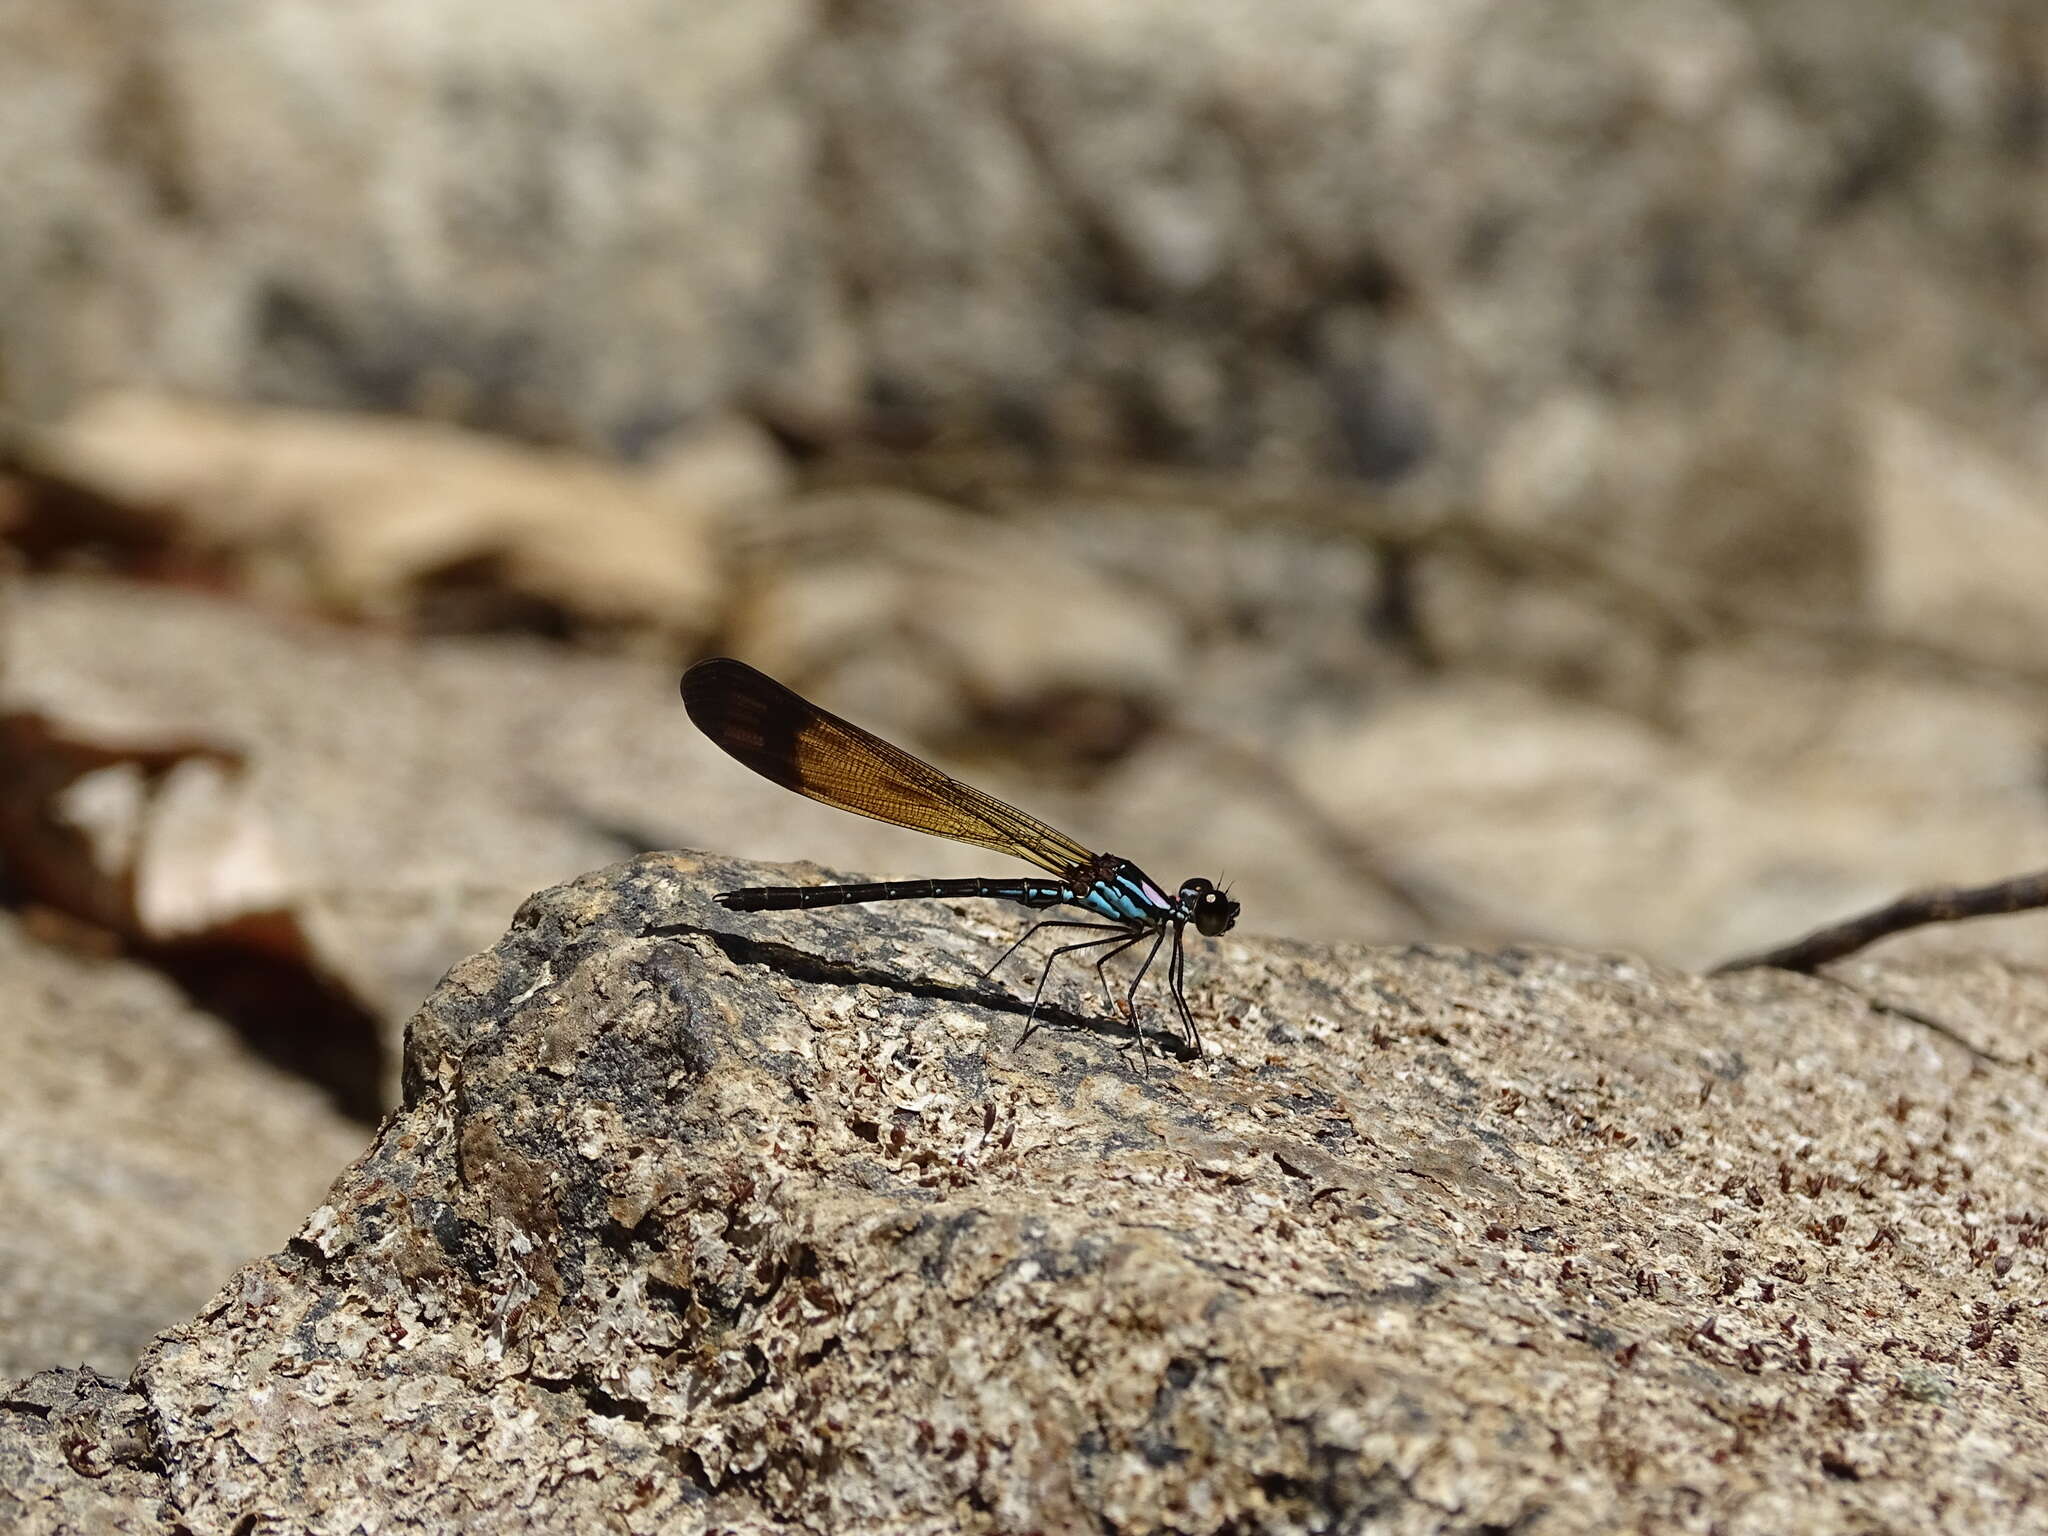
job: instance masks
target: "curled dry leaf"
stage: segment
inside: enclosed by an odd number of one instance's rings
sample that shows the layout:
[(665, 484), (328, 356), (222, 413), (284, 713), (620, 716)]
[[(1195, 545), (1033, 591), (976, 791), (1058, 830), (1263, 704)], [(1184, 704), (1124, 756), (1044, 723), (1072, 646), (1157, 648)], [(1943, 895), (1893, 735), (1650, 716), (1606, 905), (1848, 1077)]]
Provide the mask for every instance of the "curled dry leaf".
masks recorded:
[(379, 1108), (382, 1058), (371, 1013), (322, 960), (303, 919), (280, 840), (253, 792), (243, 754), (201, 740), (116, 740), (60, 728), (39, 713), (0, 714), (0, 852), (19, 898), (59, 915), (42, 930), (65, 933), (75, 947), (98, 947), (66, 923), (85, 924), (155, 964), (201, 1004), (236, 1022), (254, 1048), (325, 1085), (345, 1110), (367, 1117)]
[(144, 943), (186, 939), (255, 912), (277, 909), (286, 899), (287, 882), (271, 831), (246, 792), (246, 765), (240, 753), (198, 740), (116, 741), (67, 732), (37, 713), (0, 715), (0, 848), (26, 895)]
[[(89, 402), (41, 438), (41, 469), (116, 504), (157, 509), (175, 540), (237, 566), (244, 582), (282, 600), (373, 618), (433, 622), (453, 607), (458, 617), (522, 615), (530, 622), (627, 630), (690, 640), (710, 628), (721, 577), (712, 526), (734, 479), (730, 473), (691, 474), (687, 455), (657, 476), (641, 475), (585, 455), (521, 446), (437, 423), (222, 405), (125, 392)], [(756, 492), (773, 481), (759, 475), (743, 482)]]

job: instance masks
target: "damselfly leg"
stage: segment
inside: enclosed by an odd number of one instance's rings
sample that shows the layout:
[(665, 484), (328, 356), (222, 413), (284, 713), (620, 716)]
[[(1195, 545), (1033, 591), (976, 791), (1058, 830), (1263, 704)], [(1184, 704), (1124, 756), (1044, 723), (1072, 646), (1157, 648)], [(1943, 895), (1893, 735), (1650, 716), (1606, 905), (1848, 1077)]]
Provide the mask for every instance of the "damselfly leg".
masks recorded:
[[(1024, 1032), (1019, 1041), (1020, 1046), (1034, 1030), (1047, 982), (1054, 964), (1062, 955), (1112, 945), (1118, 946), (1114, 953), (1129, 945), (1130, 939), (1127, 929), (1119, 927), (1113, 930), (1109, 938), (1082, 941), (1055, 947), (1047, 956), (1035, 989)], [(1074, 924), (1083, 927), (1106, 927), (1110, 925)]]
[(1179, 1013), (1188, 1047), (1199, 1057), (1203, 1052), (1203, 1043), (1184, 992), (1185, 972), (1185, 954), (1183, 930), (1176, 926), (1168, 974), (1168, 987)]
[(994, 961), (980, 973), (984, 979), (988, 979), (1026, 943), (1040, 931), (1047, 928), (1075, 928), (1102, 931), (1127, 932), (1121, 925), (1086, 922), (1068, 919), (1047, 919), (1035, 922)]
[[(1127, 942), (1110, 949), (1095, 962), (1094, 968), (1103, 991), (1106, 1004), (1113, 1013), (1117, 1011), (1117, 1003), (1105, 970), (1108, 962), (1144, 939), (1145, 934), (1141, 931), (1131, 935)], [(1128, 1005), (1124, 1010), (1126, 1018), (1131, 1017)]]
[(1138, 988), (1155, 959), (1171, 925), (1163, 925), (1158, 929), (1152, 945), (1130, 982), (1125, 994), (1124, 1009), (1131, 1022), (1134, 1038), (1142, 1042), (1142, 1032), (1136, 1009), (1135, 999)]

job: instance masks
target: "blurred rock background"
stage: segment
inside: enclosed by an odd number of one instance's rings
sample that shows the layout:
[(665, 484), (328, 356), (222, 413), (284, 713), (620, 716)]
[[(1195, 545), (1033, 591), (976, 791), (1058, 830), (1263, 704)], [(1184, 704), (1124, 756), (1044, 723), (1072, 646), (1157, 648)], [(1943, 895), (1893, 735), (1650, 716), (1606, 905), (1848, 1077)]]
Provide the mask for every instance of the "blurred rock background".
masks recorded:
[[(0, 17), (0, 704), (0, 1056), (21, 1106), (1, 1123), (0, 1317), (0, 1375), (79, 1358), (119, 1373), (148, 1329), (193, 1310), (237, 1262), (287, 1237), (392, 1092), (402, 1022), (446, 965), (493, 940), (528, 891), (647, 847), (689, 846), (887, 874), (992, 873), (987, 857), (808, 806), (741, 771), (691, 732), (674, 694), (682, 663), (729, 651), (1171, 882), (1196, 872), (1232, 879), (1250, 929), (1310, 939), (1540, 939), (1708, 964), (1924, 884), (1988, 880), (2048, 864), (2048, 14), (2016, 0), (1652, 0), (1639, 6), (1119, 0), (964, 8), (934, 0), (585, 7), (17, 0)], [(1901, 938), (1897, 947), (2048, 954), (2048, 918), (2015, 918)], [(93, 1287), (151, 1225), (182, 1232), (160, 1284)]]

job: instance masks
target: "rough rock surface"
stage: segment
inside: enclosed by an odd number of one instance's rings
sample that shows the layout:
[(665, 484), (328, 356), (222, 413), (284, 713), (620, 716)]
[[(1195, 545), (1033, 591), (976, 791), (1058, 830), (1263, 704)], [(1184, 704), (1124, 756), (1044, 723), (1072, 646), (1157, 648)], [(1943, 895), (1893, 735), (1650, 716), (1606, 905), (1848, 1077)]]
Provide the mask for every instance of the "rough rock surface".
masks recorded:
[(17, 1536), (125, 1536), (174, 1530), (166, 1516), (160, 1465), (154, 1460), (142, 1397), (89, 1367), (48, 1369), (0, 1389), (0, 1518)]
[(79, 1364), (119, 1373), (130, 1369), (151, 1335), (197, 1308), (235, 1269), (286, 1239), (344, 1163), (367, 1143), (368, 1128), (344, 1119), (308, 1084), (252, 1058), (224, 1023), (191, 1007), (161, 975), (133, 962), (84, 958), (37, 942), (8, 914), (0, 917), (0, 1299), (0, 1381), (45, 1366)]
[[(1759, 974), (1709, 982), (1620, 958), (1526, 951), (1316, 949), (1228, 937), (1197, 945), (1190, 969), (1209, 1054), (1140, 1064), (1082, 976), (1064, 979), (1054, 1014), (1023, 1042), (1022, 968), (991, 991), (976, 979), (1004, 926), (971, 903), (735, 917), (706, 893), (784, 872), (660, 854), (534, 896), (497, 947), (455, 968), (410, 1026), (406, 1103), (295, 1240), (150, 1348), (126, 1396), (46, 1377), (0, 1402), (0, 1447), (33, 1529), (61, 1499), (131, 1510), (136, 1477), (161, 1492), (160, 1530), (456, 1528), (487, 1509), (496, 1530), (1435, 1531), (2025, 1529), (2044, 1521), (2042, 1287), (2045, 978), (1991, 961), (1919, 985), (1906, 1006), (1957, 1010), (1930, 1025), (1838, 983)], [(70, 1406), (67, 1477), (50, 1431), (56, 1399)]]

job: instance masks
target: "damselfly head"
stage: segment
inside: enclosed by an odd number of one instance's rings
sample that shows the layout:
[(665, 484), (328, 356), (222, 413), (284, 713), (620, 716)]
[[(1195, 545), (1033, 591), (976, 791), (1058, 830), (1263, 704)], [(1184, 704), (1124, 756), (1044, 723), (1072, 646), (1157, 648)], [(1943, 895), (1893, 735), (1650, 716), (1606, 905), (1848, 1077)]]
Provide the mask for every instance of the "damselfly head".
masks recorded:
[(1178, 894), (1178, 907), (1203, 935), (1213, 937), (1224, 933), (1233, 926), (1241, 910), (1240, 904), (1207, 879), (1196, 877), (1183, 882)]

